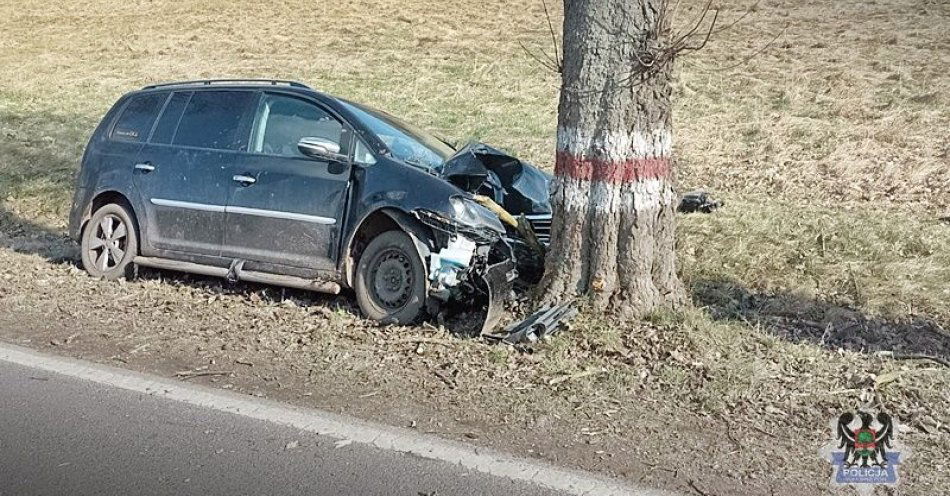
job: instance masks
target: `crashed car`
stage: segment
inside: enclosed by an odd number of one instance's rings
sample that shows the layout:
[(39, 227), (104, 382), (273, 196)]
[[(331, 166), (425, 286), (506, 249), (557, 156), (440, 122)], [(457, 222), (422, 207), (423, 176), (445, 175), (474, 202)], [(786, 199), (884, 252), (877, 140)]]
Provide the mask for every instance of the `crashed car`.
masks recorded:
[(371, 319), (406, 324), (451, 302), (487, 302), (486, 330), (497, 322), (501, 301), (519, 281), (530, 284), (540, 278), (544, 247), (550, 233), (549, 174), (485, 144), (472, 144), (459, 148), (381, 111), (325, 94), (292, 81), (204, 80), (147, 86), (120, 98), (94, 132), (84, 153), (69, 220), (69, 234), (81, 244), (82, 264), (91, 276), (113, 279), (130, 275), (137, 265), (331, 293), (352, 287), (362, 312)]

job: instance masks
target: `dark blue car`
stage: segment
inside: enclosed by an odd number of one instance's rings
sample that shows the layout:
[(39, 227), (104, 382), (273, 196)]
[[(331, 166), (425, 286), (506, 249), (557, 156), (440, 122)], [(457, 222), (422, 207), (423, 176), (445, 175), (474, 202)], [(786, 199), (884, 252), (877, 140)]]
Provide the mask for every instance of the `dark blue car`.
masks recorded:
[(81, 243), (83, 265), (91, 275), (110, 279), (129, 276), (133, 264), (332, 293), (351, 287), (366, 317), (394, 323), (408, 323), (450, 301), (489, 300), (488, 328), (516, 278), (537, 280), (550, 227), (549, 176), (536, 168), (484, 144), (472, 144), (459, 149), (388, 114), (321, 93), (297, 82), (209, 80), (149, 86), (121, 97), (100, 123), (85, 150), (70, 216), (70, 235)]

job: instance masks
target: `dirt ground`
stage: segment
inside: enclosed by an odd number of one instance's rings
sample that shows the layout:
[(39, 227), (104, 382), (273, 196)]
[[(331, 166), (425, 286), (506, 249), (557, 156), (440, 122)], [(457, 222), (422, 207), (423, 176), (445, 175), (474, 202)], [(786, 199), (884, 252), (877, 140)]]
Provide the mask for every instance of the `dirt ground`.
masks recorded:
[[(676, 153), (681, 189), (708, 188), (727, 205), (715, 214), (680, 216), (677, 247), (682, 277), (691, 291), (695, 308), (638, 322), (618, 321), (587, 313), (551, 341), (519, 350), (455, 336), (431, 325), (386, 329), (360, 319), (348, 294), (331, 297), (155, 271), (120, 283), (92, 280), (77, 267), (75, 246), (63, 237), (74, 175), (86, 141), (102, 114), (123, 93), (150, 82), (207, 77), (278, 77), (302, 80), (326, 91), (382, 108), (454, 140), (481, 139), (548, 168), (552, 164), (558, 79), (534, 59), (551, 45), (541, 2), (462, 1), (440, 10), (421, 0), (356, 0), (340, 2), (183, 0), (75, 1), (62, 4), (24, 0), (0, 3), (0, 339), (44, 350), (364, 417), (693, 494), (826, 494), (831, 467), (816, 454), (830, 439), (829, 420), (869, 400), (899, 419), (902, 441), (915, 449), (896, 494), (942, 494), (950, 487), (950, 369), (940, 363), (950, 356), (950, 5), (942, 0), (775, 0), (719, 4), (723, 21), (744, 20), (716, 36), (704, 52), (679, 60), (674, 93)], [(678, 25), (687, 27), (704, 2), (678, 1)], [(547, 2), (558, 25), (561, 6)]]

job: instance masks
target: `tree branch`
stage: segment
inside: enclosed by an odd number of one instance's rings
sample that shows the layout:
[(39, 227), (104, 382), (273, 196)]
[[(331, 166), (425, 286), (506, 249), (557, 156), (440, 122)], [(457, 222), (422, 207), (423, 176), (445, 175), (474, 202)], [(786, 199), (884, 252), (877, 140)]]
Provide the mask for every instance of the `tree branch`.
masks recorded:
[(546, 4), (546, 0), (541, 0), (542, 5), (549, 29), (554, 49), (554, 59), (558, 73), (562, 73), (562, 66), (559, 46), (556, 33)]
[(546, 69), (551, 71), (559, 73), (562, 71), (556, 61), (550, 59), (550, 56), (545, 52), (543, 52), (548, 59), (549, 60), (544, 60), (534, 53), (530, 51), (524, 43), (519, 41), (519, 45), (525, 53), (527, 55), (540, 65)]
[(542, 7), (544, 12), (554, 51), (553, 56), (542, 50), (541, 52), (547, 59), (547, 61), (542, 60), (540, 57), (530, 51), (520, 40), (519, 44), (526, 54), (546, 69), (560, 74), (563, 70), (561, 52), (555, 29), (545, 0), (541, 0)]

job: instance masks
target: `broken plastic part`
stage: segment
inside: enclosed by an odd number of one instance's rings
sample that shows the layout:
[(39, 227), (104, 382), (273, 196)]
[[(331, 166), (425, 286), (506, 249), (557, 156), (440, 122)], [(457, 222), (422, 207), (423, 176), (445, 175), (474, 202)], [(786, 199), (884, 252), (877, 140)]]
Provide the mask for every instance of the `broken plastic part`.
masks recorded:
[[(545, 247), (539, 240), (531, 224), (527, 219), (523, 213), (516, 218), (490, 198), (480, 195), (475, 195), (474, 199), (481, 204), (496, 214), (502, 221), (515, 229), (522, 239), (524, 244), (534, 253), (527, 257), (516, 257), (516, 261), (519, 265), (519, 270), (527, 274), (539, 273), (538, 278), (540, 277), (541, 268), (545, 255)], [(531, 282), (538, 282), (534, 280)]]
[(504, 329), (502, 333), (485, 336), (491, 338), (496, 339), (508, 344), (515, 344), (529, 342), (534, 342), (556, 333), (571, 319), (579, 313), (573, 306), (573, 301), (557, 305), (544, 307), (518, 322), (511, 324)]
[(461, 281), (459, 275), (470, 267), (477, 246), (475, 242), (461, 236), (454, 236), (449, 241), (446, 247), (437, 252), (433, 252), (430, 256), (430, 266), (429, 279), (434, 283), (429, 294), (446, 302), (451, 295), (449, 289), (458, 285)]
[[(500, 235), (495, 229), (479, 226), (471, 226), (465, 225), (436, 212), (423, 209), (413, 210), (413, 215), (421, 222), (425, 225), (435, 230), (454, 236), (462, 234), (478, 243), (491, 243), (497, 241)], [(501, 226), (500, 221), (497, 225)]]
[[(466, 246), (465, 251), (470, 255), (466, 264), (453, 264), (455, 247), (448, 247), (430, 254), (429, 293), (434, 299), (442, 301), (473, 296), (488, 296), (488, 306), (482, 334), (496, 328), (505, 314), (504, 305), (519, 275), (523, 275), (522, 285), (535, 283), (542, 277), (545, 247), (534, 227), (535, 218), (549, 229), (551, 208), (549, 199), (552, 176), (536, 167), (488, 145), (473, 142), (459, 150), (433, 172), (466, 192), (474, 194), (475, 198), (464, 198), (470, 202), (474, 199), (479, 205), (474, 210), (482, 210), (496, 220), (497, 226), (467, 221), (469, 206), (458, 200), (453, 202), (454, 215), (423, 209), (414, 210), (413, 215), (434, 231), (451, 238), (462, 235), (477, 244), (475, 254)], [(544, 231), (546, 241), (548, 231)]]
[(511, 292), (513, 283), (517, 276), (517, 272), (513, 261), (507, 260), (487, 267), (485, 273), (481, 275), (482, 281), (487, 291), (488, 299), (485, 321), (482, 326), (480, 334), (484, 335), (499, 325), (505, 315), (505, 302)]
[(719, 208), (725, 205), (725, 202), (716, 200), (707, 192), (699, 190), (687, 193), (683, 196), (677, 209), (679, 212), (686, 213), (699, 212), (706, 213), (710, 213)]
[(457, 236), (449, 240), (446, 247), (433, 255), (439, 257), (441, 263), (450, 265), (459, 268), (465, 268), (469, 267), (476, 248), (476, 243), (462, 236)]

